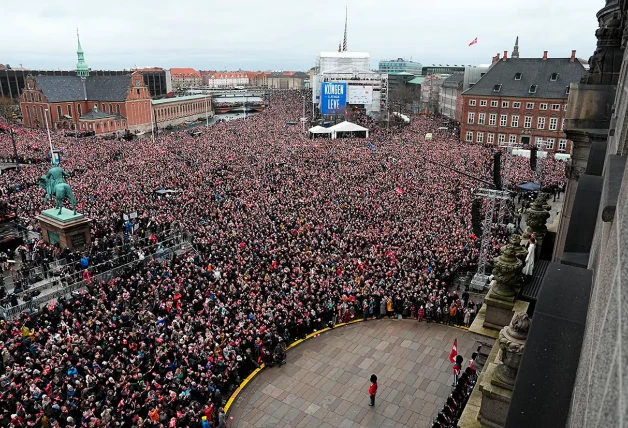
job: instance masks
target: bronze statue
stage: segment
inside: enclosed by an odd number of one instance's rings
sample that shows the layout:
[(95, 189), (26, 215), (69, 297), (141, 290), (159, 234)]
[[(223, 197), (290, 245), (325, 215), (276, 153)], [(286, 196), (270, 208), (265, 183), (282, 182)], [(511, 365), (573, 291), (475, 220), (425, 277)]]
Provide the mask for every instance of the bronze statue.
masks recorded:
[(61, 215), (63, 206), (62, 202), (64, 198), (68, 198), (72, 204), (74, 215), (76, 215), (76, 200), (70, 187), (65, 180), (65, 177), (69, 177), (69, 174), (64, 171), (61, 167), (55, 166), (50, 169), (47, 174), (39, 179), (39, 185), (46, 190), (46, 197), (44, 202), (44, 206), (52, 196), (56, 196), (57, 205), (56, 206), (59, 210), (58, 214)]

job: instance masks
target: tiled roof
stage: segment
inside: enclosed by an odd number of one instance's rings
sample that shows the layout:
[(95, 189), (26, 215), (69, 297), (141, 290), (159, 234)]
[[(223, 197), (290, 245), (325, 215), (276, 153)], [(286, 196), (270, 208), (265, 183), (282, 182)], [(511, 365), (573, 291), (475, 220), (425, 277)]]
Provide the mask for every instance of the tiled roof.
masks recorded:
[(110, 118), (116, 118), (116, 115), (99, 111), (89, 110), (86, 114), (82, 115), (79, 119), (84, 120), (92, 120)]
[[(81, 101), (85, 99), (85, 95), (80, 77), (74, 76), (55, 76), (41, 75), (35, 77), (36, 85), (43, 93), (49, 102)], [(118, 75), (116, 76), (90, 76), (86, 79), (85, 86), (88, 100), (99, 101), (125, 101), (131, 80), (131, 75)]]
[(462, 73), (455, 73), (449, 77), (445, 79), (442, 85), (443, 87), (458, 88), (462, 86), (464, 79), (464, 74)]
[[(483, 77), (471, 88), (465, 91), (463, 95), (515, 97), (534, 98), (547, 98), (562, 99), (567, 98), (566, 90), (570, 83), (578, 82), (586, 70), (579, 61), (571, 62), (569, 58), (549, 58), (545, 60), (538, 58), (522, 58), (514, 59), (510, 58), (505, 61), (501, 60), (495, 63)], [(551, 80), (552, 73), (557, 73), (555, 82)], [(530, 93), (531, 85), (536, 85), (535, 92)], [(495, 91), (498, 84), (500, 91)]]
[(170, 72), (173, 77), (193, 77), (200, 78), (201, 76), (199, 72), (192, 68), (172, 68), (171, 67)]

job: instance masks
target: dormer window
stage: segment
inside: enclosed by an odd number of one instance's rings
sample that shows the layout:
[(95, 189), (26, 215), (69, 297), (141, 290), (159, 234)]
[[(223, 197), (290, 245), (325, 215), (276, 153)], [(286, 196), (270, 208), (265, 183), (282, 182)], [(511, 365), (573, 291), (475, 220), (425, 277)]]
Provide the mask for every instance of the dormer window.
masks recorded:
[(570, 86), (566, 87), (566, 93), (565, 91), (566, 95), (569, 95), (570, 91), (570, 87), (568, 87)]
[(557, 81), (558, 77), (558, 73), (552, 73), (550, 76), (550, 81)]
[(496, 84), (495, 86), (494, 84), (494, 88), (493, 91), (496, 92), (500, 92), (502, 85), (500, 84)]
[(515, 80), (521, 80), (522, 74), (523, 73), (516, 73), (514, 79)]
[(537, 92), (537, 85), (531, 85), (529, 89), (529, 93), (534, 94)]

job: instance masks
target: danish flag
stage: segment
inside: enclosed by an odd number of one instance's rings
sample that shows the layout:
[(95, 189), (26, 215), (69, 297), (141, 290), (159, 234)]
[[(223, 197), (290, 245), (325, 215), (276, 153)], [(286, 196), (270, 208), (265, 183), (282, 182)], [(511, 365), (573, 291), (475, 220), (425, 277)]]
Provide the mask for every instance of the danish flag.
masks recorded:
[(450, 353), (449, 358), (450, 362), (454, 363), (457, 355), (457, 338), (455, 338), (453, 344), (452, 349)]
[(478, 40), (477, 36), (470, 44), (469, 42), (469, 46), (471, 46), (475, 44), (477, 44)]

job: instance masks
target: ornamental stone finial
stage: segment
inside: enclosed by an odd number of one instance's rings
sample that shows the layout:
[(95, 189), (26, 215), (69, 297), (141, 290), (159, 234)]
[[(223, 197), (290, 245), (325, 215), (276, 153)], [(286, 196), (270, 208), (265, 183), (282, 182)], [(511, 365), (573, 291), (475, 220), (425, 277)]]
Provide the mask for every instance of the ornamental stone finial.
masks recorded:
[(505, 327), (500, 331), (498, 341), (501, 352), (501, 362), (496, 369), (490, 382), (505, 389), (513, 390), (516, 378), (522, 357), (531, 322), (527, 314), (522, 312), (517, 312), (513, 317), (509, 326)]

